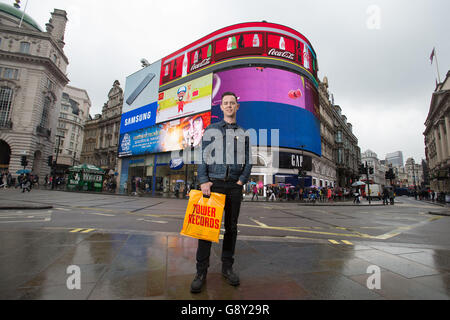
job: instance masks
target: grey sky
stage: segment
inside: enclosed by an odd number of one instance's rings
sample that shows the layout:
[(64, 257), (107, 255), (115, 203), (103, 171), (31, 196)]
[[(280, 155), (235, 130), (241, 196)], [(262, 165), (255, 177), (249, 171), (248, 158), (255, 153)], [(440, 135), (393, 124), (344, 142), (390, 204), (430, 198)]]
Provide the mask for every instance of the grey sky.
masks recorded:
[[(54, 8), (67, 10), (69, 19), (65, 39), (66, 44), (65, 51), (70, 63), (68, 69), (70, 85), (86, 89), (92, 101), (91, 114), (100, 113), (103, 105), (107, 100), (107, 94), (116, 78), (125, 89), (125, 77), (140, 68), (140, 59), (145, 57), (151, 63), (216, 30), (235, 23), (264, 20), (289, 26), (304, 34), (311, 42), (317, 54), (320, 80), (327, 75), (329, 82), (329, 90), (351, 123), (362, 152), (369, 149), (377, 153), (380, 159), (384, 159), (386, 153), (401, 150), (405, 158), (414, 157), (417, 163), (424, 156), (424, 140), (422, 135), (432, 93), (435, 87), (436, 65), (430, 65), (429, 56), (435, 46), (442, 80), (450, 67), (450, 48), (448, 20), (450, 2), (446, 0), (419, 1), (349, 0), (288, 1), (246, 0), (147, 1), (77, 0), (28, 0), (27, 12), (44, 28)], [(380, 12), (377, 21), (375, 11), (370, 11), (370, 5)], [(379, 20), (379, 29), (370, 29), (367, 25), (376, 27)], [(0, 0), (11, 5), (13, 0)], [(27, 0), (22, 0), (23, 9)]]

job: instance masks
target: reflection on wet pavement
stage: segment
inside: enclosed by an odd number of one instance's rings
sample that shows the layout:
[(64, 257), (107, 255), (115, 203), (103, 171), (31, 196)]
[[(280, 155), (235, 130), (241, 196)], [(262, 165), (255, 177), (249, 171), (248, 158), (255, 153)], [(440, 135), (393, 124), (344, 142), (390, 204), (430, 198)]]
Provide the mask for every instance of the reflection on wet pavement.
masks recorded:
[[(316, 243), (296, 241), (270, 241), (238, 240), (234, 268), (241, 277), (241, 286), (231, 287), (221, 276), (221, 243), (213, 244), (207, 280), (204, 290), (199, 294), (191, 294), (189, 288), (195, 272), (195, 258), (197, 240), (172, 234), (157, 233), (148, 235), (105, 233), (84, 234), (64, 232), (20, 231), (0, 231), (0, 299), (187, 299), (191, 300), (216, 299), (258, 299), (446, 299), (450, 298), (450, 250), (401, 244), (372, 243), (364, 242), (350, 246), (338, 246), (325, 243)], [(381, 289), (371, 289), (367, 288), (367, 280), (372, 274), (367, 272), (367, 268), (372, 265), (379, 266), (381, 273)], [(71, 264), (80, 267), (80, 289), (68, 289), (67, 282), (71, 274), (66, 271)]]

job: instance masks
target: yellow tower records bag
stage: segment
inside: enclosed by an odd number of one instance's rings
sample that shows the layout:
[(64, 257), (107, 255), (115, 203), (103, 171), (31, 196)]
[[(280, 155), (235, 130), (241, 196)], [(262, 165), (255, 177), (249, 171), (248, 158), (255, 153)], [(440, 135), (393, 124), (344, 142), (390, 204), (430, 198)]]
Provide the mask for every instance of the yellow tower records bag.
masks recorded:
[(203, 196), (202, 192), (198, 190), (191, 190), (189, 194), (189, 200), (185, 215), (183, 226), (180, 234), (191, 237), (218, 243), (226, 196), (223, 194), (211, 192), (211, 194), (209, 198)]

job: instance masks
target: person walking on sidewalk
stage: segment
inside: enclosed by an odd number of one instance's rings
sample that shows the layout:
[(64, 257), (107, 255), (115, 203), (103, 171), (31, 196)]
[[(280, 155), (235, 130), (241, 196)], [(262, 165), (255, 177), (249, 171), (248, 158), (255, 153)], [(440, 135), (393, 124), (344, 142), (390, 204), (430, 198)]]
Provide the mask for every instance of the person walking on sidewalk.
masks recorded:
[(252, 190), (253, 194), (252, 199), (253, 202), (255, 195), (258, 201), (259, 200), (258, 197), (258, 189), (256, 185), (257, 184), (253, 185)]
[(385, 187), (383, 190), (382, 198), (383, 200), (383, 205), (389, 205), (389, 192), (388, 188)]
[[(236, 286), (240, 284), (240, 280), (237, 274), (233, 271), (234, 255), (237, 236), (237, 226), (241, 203), (242, 186), (248, 181), (251, 171), (251, 149), (249, 136), (244, 136), (244, 130), (236, 124), (236, 116), (239, 106), (236, 95), (231, 92), (223, 93), (220, 107), (224, 116), (222, 121), (209, 125), (204, 133), (202, 141), (202, 163), (198, 165), (198, 178), (203, 195), (210, 196), (211, 192), (221, 193), (226, 195), (224, 211), (224, 221), (225, 231), (222, 250), (222, 274), (231, 286)], [(191, 284), (191, 293), (200, 293), (206, 280), (212, 242), (199, 239), (196, 257), (196, 275)], [(214, 160), (213, 160), (210, 143), (216, 144)], [(217, 154), (223, 151), (222, 163), (217, 158)], [(209, 150), (211, 154), (204, 154)], [(245, 150), (245, 152), (238, 152), (238, 150)], [(234, 148), (230, 146), (234, 143)]]

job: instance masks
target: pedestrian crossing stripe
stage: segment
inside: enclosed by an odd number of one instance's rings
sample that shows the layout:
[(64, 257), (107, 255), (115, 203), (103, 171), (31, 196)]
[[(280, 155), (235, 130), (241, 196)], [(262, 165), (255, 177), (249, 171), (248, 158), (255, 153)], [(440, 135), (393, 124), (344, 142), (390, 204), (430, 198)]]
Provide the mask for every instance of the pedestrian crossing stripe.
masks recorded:
[(83, 233), (88, 233), (95, 230), (95, 229), (78, 228), (77, 228), (72, 230), (71, 229), (70, 233), (78, 233), (76, 232)]
[[(341, 244), (338, 240), (328, 239), (328, 240), (330, 243), (338, 245)], [(353, 243), (347, 240), (339, 240), (344, 244), (349, 245), (353, 245)]]

